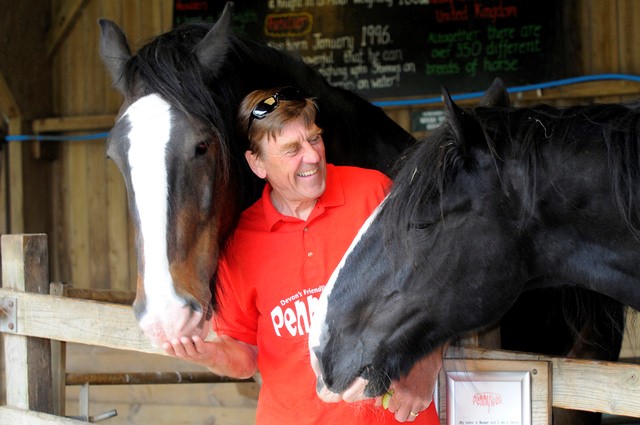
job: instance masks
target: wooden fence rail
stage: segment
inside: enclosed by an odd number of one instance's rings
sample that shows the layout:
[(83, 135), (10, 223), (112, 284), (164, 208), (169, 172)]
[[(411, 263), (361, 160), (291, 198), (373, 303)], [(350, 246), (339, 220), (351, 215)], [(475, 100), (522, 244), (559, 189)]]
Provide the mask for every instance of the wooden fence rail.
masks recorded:
[[(33, 235), (5, 235), (1, 236), (2, 274), (3, 286), (0, 290), (0, 305), (12, 305), (0, 320), (5, 348), (5, 370), (7, 397), (7, 406), (0, 407), (0, 424), (79, 424), (84, 422), (52, 415), (57, 392), (64, 391), (64, 385), (55, 385), (50, 377), (60, 375), (59, 371), (52, 372), (52, 368), (60, 367), (64, 369), (64, 364), (52, 364), (50, 340), (76, 343), (156, 354), (163, 354), (162, 350), (152, 347), (138, 327), (131, 306), (48, 295), (47, 237), (43, 234)], [(548, 409), (541, 413), (541, 417), (551, 417), (547, 412), (551, 406), (580, 410), (596, 411), (618, 415), (640, 417), (640, 365), (576, 360), (501, 351), (452, 347), (447, 354), (448, 360), (471, 359), (547, 362), (549, 366), (550, 384)], [(544, 418), (534, 425), (546, 423)]]

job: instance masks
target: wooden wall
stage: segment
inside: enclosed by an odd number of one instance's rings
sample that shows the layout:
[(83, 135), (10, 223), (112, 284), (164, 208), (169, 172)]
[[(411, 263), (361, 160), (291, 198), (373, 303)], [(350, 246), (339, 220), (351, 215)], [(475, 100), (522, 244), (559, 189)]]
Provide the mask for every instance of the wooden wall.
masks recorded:
[[(104, 141), (59, 143), (51, 181), (54, 198), (51, 205), (54, 225), (50, 232), (52, 244), (52, 280), (70, 282), (79, 287), (89, 286), (95, 289), (133, 290), (135, 286), (135, 257), (132, 247), (133, 235), (129, 224), (123, 180), (114, 164), (105, 158)], [(76, 116), (116, 113), (121, 103), (121, 96), (115, 91), (99, 57), (99, 33), (98, 18), (105, 17), (117, 22), (127, 33), (132, 49), (153, 36), (172, 28), (172, 2), (159, 0), (128, 1), (92, 0), (83, 2), (84, 6), (80, 7), (73, 25), (53, 56), (54, 116)], [(52, 9), (54, 17), (73, 1), (54, 0)]]

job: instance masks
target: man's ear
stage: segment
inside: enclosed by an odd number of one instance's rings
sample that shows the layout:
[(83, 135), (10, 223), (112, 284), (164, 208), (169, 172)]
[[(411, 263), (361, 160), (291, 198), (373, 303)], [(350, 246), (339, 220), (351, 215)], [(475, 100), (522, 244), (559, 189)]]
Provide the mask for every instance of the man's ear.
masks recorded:
[(266, 179), (266, 171), (263, 164), (262, 160), (257, 153), (254, 153), (249, 150), (245, 151), (245, 158), (252, 171), (261, 179)]

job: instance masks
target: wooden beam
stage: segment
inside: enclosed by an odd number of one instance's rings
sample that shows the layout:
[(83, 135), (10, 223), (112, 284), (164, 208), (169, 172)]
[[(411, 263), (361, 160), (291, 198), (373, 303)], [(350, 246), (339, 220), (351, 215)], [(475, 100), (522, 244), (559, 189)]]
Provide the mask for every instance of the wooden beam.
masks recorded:
[(22, 293), (7, 289), (0, 288), (0, 297), (16, 297), (19, 306), (17, 314), (18, 328), (16, 332), (20, 335), (45, 338), (63, 341), (157, 354), (165, 354), (162, 350), (152, 346), (137, 324), (132, 307), (94, 301), (27, 293)]
[[(51, 340), (51, 365), (52, 387), (53, 415), (64, 416), (66, 409), (66, 342), (61, 341)], [(50, 284), (50, 294), (62, 297), (67, 296), (67, 285), (62, 283), (57, 282)]]
[(32, 130), (36, 133), (60, 132), (77, 131), (110, 129), (115, 124), (115, 115), (111, 114), (105, 114), (103, 115), (90, 115), (82, 116), (60, 117), (53, 117), (33, 120), (32, 125)]
[[(7, 229), (9, 233), (19, 233), (24, 232), (25, 228), (24, 221), (24, 201), (23, 156), (23, 147), (21, 143), (9, 143), (7, 147), (8, 164), (7, 162), (8, 174), (7, 188), (8, 194), (8, 218)], [(17, 135), (22, 134), (26, 126), (23, 120), (19, 118), (10, 119), (8, 135)]]
[(22, 115), (20, 109), (10, 88), (3, 74), (0, 71), (0, 113), (6, 123), (13, 119), (20, 118)]
[(62, 8), (52, 22), (52, 26), (47, 35), (46, 43), (47, 45), (47, 57), (51, 57), (51, 56), (59, 46), (70, 30), (74, 23), (80, 15), (83, 9), (90, 0), (70, 0), (63, 2)]

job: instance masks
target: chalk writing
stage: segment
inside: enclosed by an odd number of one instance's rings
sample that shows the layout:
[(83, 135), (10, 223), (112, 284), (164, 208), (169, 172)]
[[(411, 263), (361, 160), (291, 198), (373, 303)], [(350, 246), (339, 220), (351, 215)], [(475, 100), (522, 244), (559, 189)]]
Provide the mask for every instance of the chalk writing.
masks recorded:
[[(558, 28), (562, 27), (564, 7), (554, 0), (539, 0), (535, 2), (524, 2), (520, 0), (263, 0), (251, 2), (236, 2), (234, 10), (234, 27), (241, 33), (278, 49), (291, 52), (318, 70), (331, 84), (357, 91), (370, 98), (412, 96), (438, 93), (443, 84), (453, 91), (485, 89), (497, 75), (510, 85), (537, 82), (564, 76), (567, 71)], [(225, 2), (214, 0), (175, 0), (174, 22), (183, 23), (190, 15), (196, 20), (216, 20)]]

